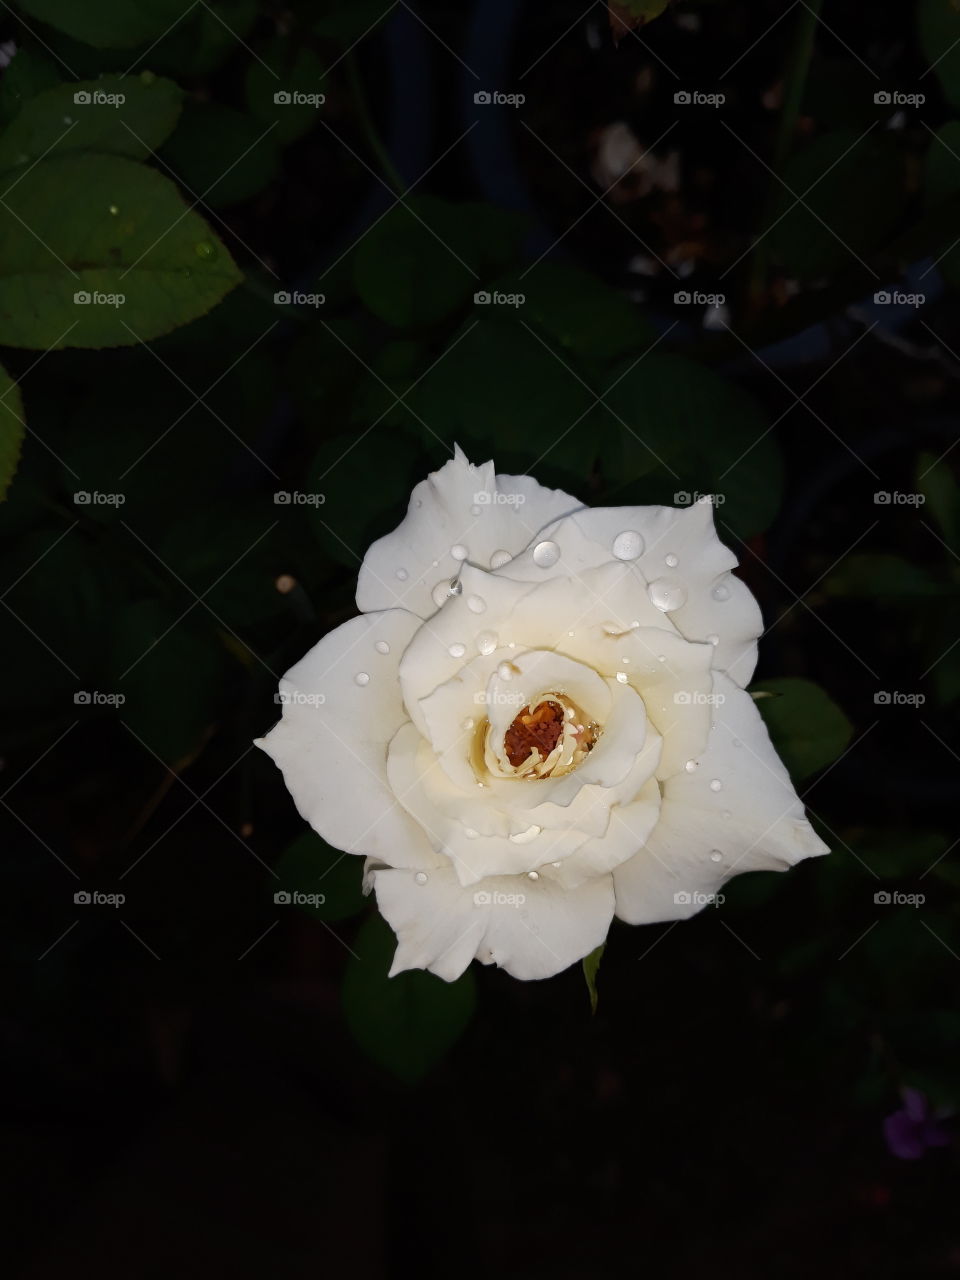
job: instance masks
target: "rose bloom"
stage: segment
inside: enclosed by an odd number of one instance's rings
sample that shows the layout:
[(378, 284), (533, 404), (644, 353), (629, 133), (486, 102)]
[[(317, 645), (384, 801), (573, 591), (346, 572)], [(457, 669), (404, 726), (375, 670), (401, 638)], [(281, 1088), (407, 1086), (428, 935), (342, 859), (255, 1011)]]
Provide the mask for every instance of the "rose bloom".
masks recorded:
[(717, 538), (709, 499), (684, 507), (588, 507), (525, 476), (495, 475), (493, 462), (474, 467), (457, 448), (454, 458), (414, 489), (405, 520), (368, 550), (358, 576), (358, 616), (326, 635), (281, 681), (283, 719), (258, 743), (278, 764), (301, 815), (330, 845), (365, 858), (364, 881), (399, 940), (390, 974), (421, 967), (454, 981), (475, 957), (525, 980), (552, 976), (603, 944), (614, 915), (632, 925), (687, 918), (714, 900), (728, 877), (747, 870), (781, 870), (828, 849), (812, 829), (746, 686), (754, 670), (763, 620), (752, 593), (731, 571), (737, 559)]

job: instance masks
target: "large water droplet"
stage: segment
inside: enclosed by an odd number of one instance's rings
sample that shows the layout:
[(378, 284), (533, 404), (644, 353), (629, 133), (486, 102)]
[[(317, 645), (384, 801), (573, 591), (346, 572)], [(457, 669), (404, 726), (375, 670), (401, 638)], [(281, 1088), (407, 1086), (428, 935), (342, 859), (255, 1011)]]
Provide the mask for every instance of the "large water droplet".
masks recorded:
[(675, 554), (671, 553), (665, 556), (665, 562), (667, 566), (673, 568), (677, 566), (679, 562), (678, 558)]
[(560, 548), (556, 542), (546, 540), (537, 544), (533, 552), (533, 559), (536, 565), (542, 568), (551, 567), (557, 563), (560, 558)]
[(390, 650), (390, 645), (386, 641), (380, 640), (375, 643), (375, 648), (377, 652), (384, 655), (389, 654)]
[(476, 614), (480, 614), (486, 610), (486, 602), (480, 595), (471, 595), (467, 601), (467, 605), (470, 611)]
[(466, 650), (465, 645), (461, 643), (453, 643), (448, 648), (448, 652), (450, 656), (456, 659), (462, 658), (465, 654)]
[(475, 727), (475, 719), (469, 717), (461, 722), (461, 728), (465, 731), (469, 731)]
[(542, 828), (535, 824), (533, 824), (522, 832), (510, 835), (509, 840), (516, 844), (525, 844), (535, 839), (541, 833)]
[(711, 780), (709, 785), (711, 790), (715, 792), (719, 792), (722, 788), (723, 784), (722, 784), (721, 780), (715, 778)]
[(718, 863), (722, 861), (722, 855), (721, 851), (717, 850), (713, 850), (710, 854), (710, 858), (712, 862)]
[(513, 679), (515, 675), (520, 673), (518, 667), (510, 661), (505, 661), (500, 663), (497, 669), (497, 674), (500, 679), (504, 681), (508, 681)]
[(635, 560), (641, 555), (644, 549), (644, 540), (640, 533), (634, 530), (627, 530), (619, 533), (615, 538), (612, 545), (613, 555), (618, 559), (625, 561)]
[(419, 885), (423, 885), (427, 883), (428, 879), (427, 873), (421, 871), (416, 873), (414, 878), (416, 883)]
[(354, 676), (354, 681), (357, 685), (362, 687), (365, 686), (369, 683), (370, 677), (368, 673), (361, 671)]
[(716, 647), (719, 643), (719, 636), (715, 633), (709, 633), (706, 637), (707, 642)]
[(648, 588), (648, 595), (655, 607), (664, 612), (675, 610), (681, 607), (686, 602), (687, 596), (686, 589), (679, 583), (670, 579), (660, 578), (651, 583)]
[(118, 206), (115, 204), (111, 204), (109, 207), (109, 213), (114, 216), (118, 215), (120, 211)]
[(481, 655), (486, 656), (494, 652), (498, 645), (498, 638), (496, 634), (491, 631), (481, 631), (476, 637), (476, 644), (478, 651)]
[(728, 599), (730, 595), (730, 589), (723, 581), (712, 588), (712, 597), (718, 601), (724, 601)]
[(513, 557), (509, 552), (503, 549), (499, 549), (494, 552), (491, 557), (490, 562), (491, 569), (495, 570), (509, 562)]
[(689, 773), (694, 772), (698, 766), (698, 762), (692, 759), (685, 762), (684, 768)]
[(624, 684), (628, 683), (628, 674), (623, 671), (617, 671), (616, 675), (616, 679), (618, 683)]
[(535, 871), (531, 871), (527, 873), (527, 878), (533, 881), (537, 881), (539, 878), (539, 873)]
[(457, 561), (465, 561), (468, 556), (468, 551), (465, 545), (457, 543), (453, 545), (450, 550), (450, 553), (453, 559)]
[(409, 575), (405, 568), (398, 568), (395, 573), (396, 578), (400, 581), (406, 581)]

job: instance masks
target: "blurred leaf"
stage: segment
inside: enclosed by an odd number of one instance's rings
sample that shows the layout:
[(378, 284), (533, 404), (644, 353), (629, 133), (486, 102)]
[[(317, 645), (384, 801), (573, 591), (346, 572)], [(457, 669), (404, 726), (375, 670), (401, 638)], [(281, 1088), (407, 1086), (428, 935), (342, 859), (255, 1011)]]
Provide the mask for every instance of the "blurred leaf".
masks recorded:
[(161, 36), (193, 7), (195, 0), (125, 0), (86, 0), (79, 6), (75, 0), (20, 0), (20, 7), (28, 14), (83, 42), (102, 48), (129, 48)]
[(412, 970), (387, 978), (397, 940), (382, 918), (374, 914), (362, 927), (353, 945), (355, 956), (348, 964), (341, 993), (348, 1027), (365, 1052), (382, 1067), (405, 1082), (414, 1083), (442, 1058), (464, 1031), (474, 1012), (476, 984), (469, 969), (455, 982), (448, 983), (426, 971)]
[(188, 104), (177, 128), (164, 146), (163, 156), (195, 199), (202, 199), (210, 208), (221, 208), (240, 203), (259, 193), (278, 176), (280, 164), (279, 150), (274, 135), (277, 126), (267, 125), (216, 101), (202, 104)]
[[(118, 714), (144, 744), (171, 767), (193, 755), (206, 731), (218, 718), (228, 657), (211, 627), (196, 631), (194, 619), (183, 617), (184, 609), (174, 609), (150, 598), (114, 608), (111, 619), (111, 646), (106, 658), (105, 677), (110, 692), (123, 694), (125, 700)], [(198, 606), (201, 628), (207, 623), (204, 611)]]
[(952, 0), (919, 0), (917, 13), (920, 45), (928, 66), (934, 69), (947, 99), (954, 108), (960, 107), (960, 11)]
[[(246, 75), (246, 102), (251, 115), (267, 124), (276, 123), (275, 138), (280, 145), (289, 144), (316, 127), (320, 108), (302, 98), (323, 93), (326, 67), (311, 49), (299, 46), (289, 37), (278, 37), (257, 50), (258, 56), (249, 62)], [(285, 94), (287, 98), (278, 103), (275, 98), (278, 93)]]
[(24, 436), (24, 415), (20, 390), (10, 377), (6, 370), (0, 367), (0, 500), (5, 498), (18, 465)]
[(596, 1015), (598, 1004), (597, 979), (599, 966), (607, 943), (599, 946), (583, 959), (582, 966), (584, 976), (588, 991), (592, 1014)]
[(779, 509), (783, 462), (773, 434), (767, 431), (766, 416), (757, 403), (741, 389), (710, 370), (680, 356), (655, 353), (636, 363), (627, 362), (614, 372), (605, 401), (621, 424), (619, 472), (605, 475), (611, 489), (648, 472), (659, 463), (672, 474), (674, 490), (722, 495), (724, 502), (718, 506), (718, 525), (729, 524), (740, 538), (765, 530)]
[(795, 782), (805, 779), (837, 758), (847, 746), (853, 734), (853, 727), (846, 715), (822, 688), (813, 682), (802, 678), (784, 677), (761, 681), (754, 688), (777, 696), (761, 699), (757, 704), (769, 731), (773, 744)]
[[(945, 203), (960, 190), (960, 121), (946, 121), (936, 132), (929, 142), (924, 161), (924, 192), (927, 208), (934, 208)], [(937, 260), (937, 266), (946, 281), (953, 286), (960, 284), (960, 250), (954, 247), (955, 237), (951, 234), (943, 247), (947, 250)], [(955, 53), (958, 69), (960, 71), (960, 53)]]
[(958, 589), (947, 582), (940, 582), (928, 569), (915, 565), (898, 555), (887, 553), (853, 553), (824, 579), (821, 588), (826, 595), (833, 597), (866, 598), (889, 596), (937, 596), (955, 594)]
[(151, 65), (181, 80), (208, 76), (234, 55), (247, 56), (245, 42), (256, 21), (260, 6), (258, 0), (205, 0), (202, 4), (192, 6), (187, 18), (179, 23), (148, 51)]
[(332, 0), (325, 0), (324, 8), (328, 10), (314, 22), (313, 29), (317, 34), (328, 38), (339, 44), (349, 46), (361, 38), (364, 34), (378, 26), (383, 18), (393, 11), (395, 5), (389, 0), (352, 0), (348, 6)]
[(512, 274), (497, 281), (494, 288), (505, 294), (522, 294), (526, 300), (517, 311), (518, 319), (535, 327), (565, 349), (587, 361), (606, 361), (628, 352), (638, 356), (655, 340), (656, 331), (643, 317), (640, 309), (621, 292), (605, 285), (597, 277), (576, 268), (544, 263), (528, 275)]
[(445, 203), (432, 197), (419, 197), (405, 205), (397, 204), (362, 238), (355, 257), (355, 283), (362, 301), (379, 318), (398, 328), (427, 326), (442, 320), (463, 305), (479, 285), (479, 279), (472, 264), (457, 253), (444, 233), (446, 219), (440, 215), (447, 209)]
[(292, 894), (296, 891), (303, 894), (323, 896), (324, 900), (320, 905), (298, 903), (301, 909), (316, 919), (333, 922), (355, 915), (367, 904), (362, 892), (362, 859), (333, 848), (314, 832), (308, 829), (286, 849), (275, 867), (278, 878), (273, 887)]
[(785, 186), (775, 183), (777, 190), (769, 234), (770, 248), (786, 272), (803, 280), (814, 280), (841, 268), (848, 268), (884, 240), (898, 223), (908, 198), (904, 164), (892, 135), (874, 132), (864, 137), (856, 129), (843, 129), (821, 136), (790, 158), (782, 175)]
[[(559, 447), (578, 438), (596, 455), (598, 440), (585, 431), (583, 421), (595, 397), (566, 360), (553, 353), (551, 348), (512, 317), (487, 316), (471, 324), (454, 339), (407, 400), (422, 421), (418, 426), (431, 450), (438, 436), (450, 451), (457, 441), (468, 455), (480, 461), (493, 456), (501, 472), (524, 471), (534, 466), (541, 482), (561, 485), (572, 479), (565, 471)], [(572, 481), (582, 483), (583, 471), (575, 471)]]
[(938, 524), (948, 545), (955, 548), (960, 544), (960, 490), (948, 464), (931, 453), (925, 452), (919, 456), (917, 468), (917, 489), (924, 495), (935, 520)]
[(61, 82), (63, 74), (57, 63), (41, 50), (29, 45), (18, 49), (15, 55), (0, 76), (0, 124), (6, 125), (17, 116), (24, 104), (38, 94), (55, 86)]
[[(0, 223), (0, 344), (35, 348), (121, 346), (149, 340), (211, 309), (241, 278), (229, 254), (202, 218), (186, 208), (172, 183), (157, 172), (117, 156), (73, 154), (36, 164), (7, 194), (6, 202), (16, 215)], [(70, 204), (70, 218), (63, 217), (64, 204)]]
[[(145, 76), (112, 76), (60, 85), (40, 93), (25, 104), (17, 117), (0, 136), (0, 170), (11, 169), (41, 157), (48, 159), (74, 151), (98, 151), (127, 156), (133, 159), (146, 159), (164, 140), (176, 125), (183, 93), (173, 81)], [(117, 106), (93, 100), (95, 94), (123, 95), (125, 102)], [(91, 100), (77, 104), (76, 94), (86, 95)]]
[(665, 11), (671, 0), (607, 0), (611, 30), (616, 43), (623, 39), (626, 34), (647, 24)]

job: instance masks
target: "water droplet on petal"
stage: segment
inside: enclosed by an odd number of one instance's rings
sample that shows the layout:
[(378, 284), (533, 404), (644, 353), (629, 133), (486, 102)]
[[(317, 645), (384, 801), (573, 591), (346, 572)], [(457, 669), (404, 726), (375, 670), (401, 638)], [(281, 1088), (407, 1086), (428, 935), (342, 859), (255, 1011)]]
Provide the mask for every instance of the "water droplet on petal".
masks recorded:
[(536, 565), (542, 568), (551, 567), (557, 563), (560, 558), (560, 548), (555, 541), (546, 540), (537, 544), (533, 552), (533, 559)]
[(409, 575), (406, 569), (402, 568), (398, 568), (395, 573), (396, 578), (400, 581), (406, 581)]
[(380, 640), (375, 643), (375, 648), (377, 652), (384, 655), (390, 653), (390, 645), (385, 641)]
[(628, 674), (623, 671), (618, 671), (616, 674), (616, 679), (618, 683), (624, 684), (628, 683)]
[(353, 681), (359, 686), (363, 687), (369, 683), (370, 677), (368, 673), (361, 671), (356, 674)]
[(509, 838), (511, 842), (518, 844), (524, 844), (533, 840), (541, 834), (542, 828), (535, 824), (533, 824), (522, 832), (510, 835)]
[(558, 869), (562, 866), (561, 862), (558, 861), (551, 864), (553, 868)]
[(719, 643), (719, 636), (715, 633), (709, 633), (706, 637), (707, 642), (716, 647)]
[(714, 587), (711, 594), (714, 599), (718, 601), (724, 601), (728, 599), (730, 595), (730, 589), (725, 583), (721, 582)]
[(513, 679), (514, 675), (519, 674), (519, 670), (513, 662), (505, 661), (500, 663), (497, 669), (497, 674), (500, 679), (504, 681), (508, 681)]
[(686, 589), (679, 583), (673, 580), (662, 578), (650, 583), (648, 590), (649, 598), (656, 608), (664, 612), (675, 610), (681, 607), (686, 602), (687, 596)]
[(467, 601), (468, 608), (474, 613), (479, 614), (485, 611), (487, 606), (485, 601), (480, 595), (471, 595)]
[(673, 568), (677, 566), (679, 562), (678, 558), (675, 554), (671, 553), (665, 556), (665, 562), (667, 566)]
[(434, 604), (439, 608), (443, 605), (450, 596), (449, 582), (441, 581), (434, 586), (431, 593)]
[(721, 780), (715, 778), (711, 780), (709, 786), (712, 791), (717, 792), (721, 790), (723, 785)]
[(503, 549), (499, 549), (494, 552), (491, 557), (490, 562), (491, 569), (495, 570), (501, 567), (510, 561), (513, 557), (509, 552)]
[(693, 773), (698, 766), (698, 762), (692, 759), (685, 762), (684, 769), (689, 773)]
[(496, 634), (491, 631), (481, 631), (476, 637), (476, 647), (481, 655), (486, 656), (494, 652), (498, 645), (498, 638)]
[(450, 553), (453, 559), (457, 561), (465, 561), (468, 556), (468, 549), (462, 544), (455, 544), (450, 548)]
[(421, 871), (416, 873), (414, 878), (416, 883), (419, 885), (423, 885), (428, 882), (428, 877), (427, 873)]
[(469, 731), (475, 727), (475, 720), (469, 717), (461, 722), (461, 728), (465, 731)]
[(710, 854), (710, 858), (712, 862), (718, 863), (722, 861), (722, 853), (718, 850), (713, 850)]
[(450, 656), (456, 659), (462, 658), (465, 655), (466, 649), (464, 644), (458, 642), (451, 644), (448, 648), (448, 652)]
[(612, 552), (615, 557), (623, 561), (631, 561), (637, 559), (642, 553), (644, 549), (644, 540), (640, 533), (634, 530), (627, 530), (619, 533), (615, 538), (612, 545)]
[(658, 655), (658, 662), (665, 663), (666, 661), (666, 655), (662, 654)]
[(470, 839), (474, 839), (478, 838), (479, 833), (475, 829), (471, 828), (465, 828), (464, 831), (466, 838)]
[(527, 878), (531, 880), (531, 881), (535, 881), (539, 879), (539, 873), (535, 871), (531, 871), (527, 873)]

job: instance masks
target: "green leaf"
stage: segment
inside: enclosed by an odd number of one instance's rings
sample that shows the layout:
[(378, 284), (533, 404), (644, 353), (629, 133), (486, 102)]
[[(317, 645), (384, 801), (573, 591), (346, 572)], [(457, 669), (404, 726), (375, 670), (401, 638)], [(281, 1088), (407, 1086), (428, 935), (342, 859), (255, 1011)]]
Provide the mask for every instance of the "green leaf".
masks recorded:
[(24, 415), (21, 395), (19, 389), (10, 377), (6, 370), (0, 367), (0, 500), (5, 498), (18, 465), (24, 437)]
[(179, 125), (164, 147), (163, 157), (193, 195), (212, 208), (221, 208), (240, 203), (259, 193), (278, 176), (280, 164), (279, 150), (274, 136), (275, 126), (267, 125), (229, 107), (214, 102), (201, 105), (191, 104), (185, 109)]
[(322, 902), (297, 902), (293, 903), (315, 918), (327, 922), (337, 921), (357, 914), (363, 909), (366, 901), (362, 892), (362, 860), (356, 856), (334, 849), (315, 833), (307, 830), (286, 849), (275, 868), (279, 880), (272, 882), (274, 890), (322, 898)]
[(59, 84), (62, 79), (62, 72), (57, 63), (40, 49), (30, 46), (18, 48), (16, 54), (0, 76), (0, 124), (6, 125), (17, 116), (24, 104), (38, 94)]
[(248, 53), (247, 39), (256, 21), (260, 6), (258, 0), (206, 0), (194, 7), (186, 19), (180, 22), (159, 42), (147, 50), (152, 65), (181, 80), (208, 76), (235, 55), (245, 57)]
[(361, 240), (355, 259), (355, 282), (362, 301), (379, 318), (398, 328), (417, 328), (437, 323), (461, 307), (480, 285), (475, 269), (450, 243), (450, 238), (436, 224), (444, 225), (444, 203), (431, 197), (423, 197), (393, 207)]
[(846, 715), (824, 690), (813, 682), (802, 678), (784, 677), (761, 681), (753, 691), (766, 692), (777, 696), (762, 698), (757, 704), (769, 731), (774, 746), (795, 781), (803, 780), (836, 759), (843, 751), (852, 737), (853, 727)]
[(960, 107), (960, 10), (952, 0), (920, 0), (917, 13), (920, 43), (927, 65), (933, 67), (947, 99), (954, 108)]
[(523, 294), (524, 302), (517, 312), (518, 318), (544, 333), (562, 348), (587, 361), (607, 361), (629, 352), (638, 357), (654, 340), (657, 333), (643, 317), (640, 309), (621, 292), (611, 288), (589, 273), (572, 267), (543, 263), (527, 275), (516, 273), (498, 280), (494, 288), (505, 294)]
[[(251, 115), (267, 124), (276, 123), (275, 139), (281, 145), (286, 145), (307, 133), (316, 126), (322, 105), (310, 100), (324, 93), (324, 76), (326, 67), (311, 49), (297, 46), (290, 37), (279, 37), (258, 50), (258, 56), (249, 62), (246, 77), (246, 102)], [(277, 94), (284, 95), (278, 103)]]
[(864, 138), (856, 129), (842, 129), (818, 138), (789, 159), (782, 176), (786, 186), (778, 188), (769, 236), (770, 248), (788, 274), (809, 281), (843, 268), (855, 268), (859, 259), (883, 242), (898, 222), (908, 199), (905, 166), (892, 135), (874, 132)]
[(159, 38), (194, 6), (195, 0), (115, 0), (85, 0), (81, 5), (74, 0), (20, 0), (20, 7), (28, 14), (78, 40), (99, 48), (129, 48)]
[(0, 138), (0, 170), (10, 170), (41, 157), (47, 160), (70, 151), (99, 151), (141, 159), (147, 158), (173, 130), (180, 112), (182, 90), (170, 80), (148, 76), (108, 76), (97, 80), (73, 82), (48, 89), (29, 100)]
[(231, 257), (204, 220), (186, 207), (172, 182), (156, 172), (123, 158), (104, 155), (71, 154), (37, 164), (7, 195), (5, 202), (14, 215), (0, 218), (0, 344), (38, 348), (123, 346), (153, 339), (207, 312), (242, 279)]
[(599, 946), (583, 959), (582, 966), (584, 976), (588, 991), (592, 1014), (596, 1015), (598, 1004), (597, 978), (600, 962), (605, 949), (606, 943)]
[(955, 594), (957, 588), (946, 581), (939, 580), (925, 568), (913, 564), (901, 556), (890, 553), (854, 553), (846, 558), (822, 583), (822, 591), (829, 597), (848, 597), (854, 599), (882, 597), (931, 597)]
[(773, 434), (767, 431), (766, 416), (757, 403), (740, 388), (706, 368), (679, 356), (655, 353), (632, 365), (629, 361), (614, 373), (605, 400), (621, 428), (618, 437), (621, 451), (618, 470), (606, 476), (611, 489), (651, 471), (658, 463), (670, 475), (673, 491), (711, 493), (723, 499), (717, 510), (718, 527), (728, 523), (741, 539), (766, 529), (778, 510), (782, 480), (782, 459)]
[(352, 0), (348, 6), (333, 0), (323, 0), (321, 7), (328, 11), (320, 15), (312, 27), (315, 32), (343, 46), (351, 46), (368, 32), (377, 27), (386, 16), (394, 10), (391, 0)]
[(925, 452), (919, 456), (917, 470), (917, 488), (924, 496), (931, 512), (948, 544), (955, 549), (960, 543), (960, 489), (948, 464), (931, 453)]
[(468, 969), (456, 982), (448, 983), (426, 971), (412, 970), (387, 978), (396, 941), (390, 929), (376, 914), (365, 923), (352, 946), (356, 956), (348, 963), (342, 991), (343, 1006), (348, 1026), (361, 1047), (378, 1064), (403, 1081), (413, 1084), (437, 1063), (463, 1033), (475, 1010), (475, 986), (472, 972)]

